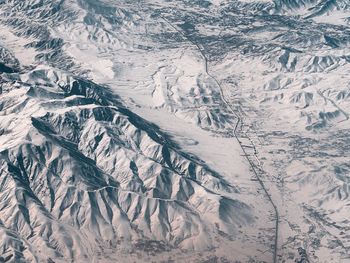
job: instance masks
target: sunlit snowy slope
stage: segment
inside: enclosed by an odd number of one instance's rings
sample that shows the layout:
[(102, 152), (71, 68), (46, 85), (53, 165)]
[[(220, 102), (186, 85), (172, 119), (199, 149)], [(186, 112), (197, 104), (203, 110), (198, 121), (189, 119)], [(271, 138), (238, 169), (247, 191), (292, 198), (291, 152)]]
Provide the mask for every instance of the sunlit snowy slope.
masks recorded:
[(99, 0), (0, 0), (0, 262), (297, 262), (350, 262), (350, 164), (350, 74), (350, 3), (346, 0), (305, 0), (177, 1), (155, 0), (137, 1)]

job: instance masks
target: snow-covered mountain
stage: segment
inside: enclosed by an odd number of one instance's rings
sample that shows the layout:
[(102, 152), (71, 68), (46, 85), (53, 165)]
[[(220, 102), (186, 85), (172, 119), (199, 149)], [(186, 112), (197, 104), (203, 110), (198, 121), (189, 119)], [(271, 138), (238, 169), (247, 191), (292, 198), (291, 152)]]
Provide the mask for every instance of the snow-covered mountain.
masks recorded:
[(350, 246), (349, 160), (350, 60), (350, 3), (346, 0), (244, 0), (227, 1), (149, 0), (143, 1), (107, 0), (1, 0), (0, 5), (0, 262), (313, 262), (349, 262)]

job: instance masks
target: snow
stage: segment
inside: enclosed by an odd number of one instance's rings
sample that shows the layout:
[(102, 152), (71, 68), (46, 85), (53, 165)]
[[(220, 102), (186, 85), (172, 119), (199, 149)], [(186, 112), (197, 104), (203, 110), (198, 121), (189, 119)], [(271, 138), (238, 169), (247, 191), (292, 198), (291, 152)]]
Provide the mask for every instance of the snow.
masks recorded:
[[(32, 39), (30, 38), (21, 38), (15, 35), (11, 31), (11, 29), (6, 26), (2, 25), (0, 25), (0, 31), (2, 32), (0, 38), (0, 45), (6, 47), (13, 52), (14, 52), (14, 56), (19, 60), (21, 65), (25, 66), (29, 66), (35, 64), (36, 64), (35, 57), (37, 54), (36, 50), (33, 48), (24, 48), (24, 46), (30, 43)], [(17, 48), (20, 47), (22, 48)]]
[(10, 53), (11, 62), (18, 60), (18, 73), (0, 73), (0, 251), (4, 251), (0, 258), (12, 256), (14, 261), (38, 261), (149, 262), (173, 261), (178, 262), (251, 262), (307, 261), (314, 262), (346, 262), (349, 251), (348, 221), (349, 207), (349, 87), (348, 9), (346, 1), (338, 1), (339, 7), (331, 7), (324, 13), (315, 12), (324, 5), (319, 1), (281, 1), (279, 7), (270, 1), (209, 1), (212, 5), (196, 1), (147, 1), (136, 3), (124, 1), (41, 1), (7, 1), (0, 5), (0, 49)]

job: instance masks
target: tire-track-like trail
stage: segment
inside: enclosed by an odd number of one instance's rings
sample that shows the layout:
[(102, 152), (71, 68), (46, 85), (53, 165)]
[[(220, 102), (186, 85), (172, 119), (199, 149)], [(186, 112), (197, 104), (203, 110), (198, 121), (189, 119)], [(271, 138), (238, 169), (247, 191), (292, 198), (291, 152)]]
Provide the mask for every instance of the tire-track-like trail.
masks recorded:
[(233, 130), (233, 134), (235, 138), (238, 142), (244, 154), (244, 156), (248, 162), (258, 182), (266, 195), (268, 200), (272, 206), (275, 214), (275, 233), (274, 238), (273, 259), (273, 263), (277, 263), (278, 261), (277, 257), (278, 253), (278, 249), (279, 227), (280, 219), (279, 212), (277, 206), (273, 200), (258, 172), (254, 163), (249, 157), (250, 155), (245, 148), (247, 148), (239, 139), (239, 133), (245, 133), (245, 137), (247, 137), (252, 144), (249, 148), (253, 148), (254, 152), (254, 156), (258, 161), (256, 147), (251, 139), (246, 132), (243, 132), (242, 128), (244, 124), (243, 117), (236, 113), (225, 97), (222, 86), (216, 78), (210, 72), (208, 64), (208, 59), (204, 52), (204, 50), (196, 43), (187, 36), (175, 26), (164, 17), (165, 16), (160, 15), (160, 16), (168, 26), (183, 36), (183, 38), (194, 46), (200, 53), (204, 61), (206, 74), (213, 79), (219, 88), (222, 100), (225, 104), (229, 110), (237, 119), (236, 125), (232, 126)]

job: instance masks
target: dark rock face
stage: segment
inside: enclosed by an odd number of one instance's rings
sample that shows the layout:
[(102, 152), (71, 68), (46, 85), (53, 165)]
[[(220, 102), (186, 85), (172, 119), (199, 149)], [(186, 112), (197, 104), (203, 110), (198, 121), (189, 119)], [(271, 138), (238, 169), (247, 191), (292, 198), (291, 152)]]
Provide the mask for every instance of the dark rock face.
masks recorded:
[(34, 0), (0, 0), (0, 262), (258, 262), (326, 262), (337, 262), (350, 254), (349, 222), (344, 215), (349, 215), (349, 136), (350, 92), (349, 81), (350, 5), (348, 0), (294, 0), (180, 1)]

